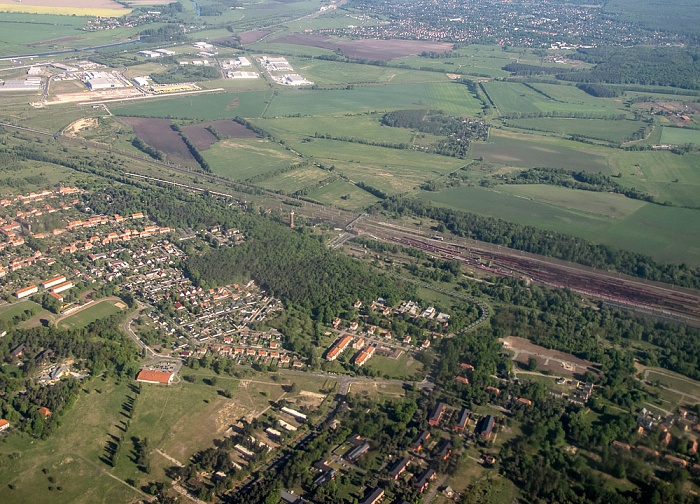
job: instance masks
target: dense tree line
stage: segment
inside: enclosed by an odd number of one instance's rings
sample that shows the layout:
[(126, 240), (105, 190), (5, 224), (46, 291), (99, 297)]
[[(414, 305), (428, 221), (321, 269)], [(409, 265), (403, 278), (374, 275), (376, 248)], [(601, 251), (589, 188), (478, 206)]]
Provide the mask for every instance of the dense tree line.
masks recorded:
[(615, 47), (580, 48), (570, 57), (597, 65), (589, 70), (579, 70), (558, 75), (560, 79), (588, 83), (601, 82), (613, 84), (636, 84), (658, 86), (667, 86), (700, 90), (700, 52), (696, 49), (673, 47), (644, 47), (640, 46), (627, 48)]
[(580, 238), (556, 232), (544, 230), (491, 217), (482, 216), (466, 212), (433, 206), (423, 200), (399, 196), (388, 198), (377, 204), (375, 209), (399, 216), (412, 215), (434, 219), (441, 223), (454, 234), (533, 253), (575, 262), (588, 266), (615, 271), (643, 278), (691, 288), (700, 288), (700, 270), (684, 264), (678, 265), (658, 262), (650, 257), (634, 252), (616, 249), (606, 245), (592, 243)]
[(161, 161), (165, 161), (166, 157), (165, 153), (147, 144), (142, 140), (138, 137), (134, 137), (131, 143), (134, 147), (148, 155), (152, 158)]
[(178, 133), (187, 147), (191, 154), (195, 160), (199, 164), (203, 171), (211, 173), (211, 168), (207, 161), (201, 154), (197, 148), (189, 139), (184, 133), (181, 128), (176, 123), (171, 124), (171, 128)]
[(612, 98), (620, 96), (620, 91), (617, 89), (612, 87), (599, 84), (591, 83), (579, 83), (575, 86), (590, 95), (595, 97), (606, 98)]

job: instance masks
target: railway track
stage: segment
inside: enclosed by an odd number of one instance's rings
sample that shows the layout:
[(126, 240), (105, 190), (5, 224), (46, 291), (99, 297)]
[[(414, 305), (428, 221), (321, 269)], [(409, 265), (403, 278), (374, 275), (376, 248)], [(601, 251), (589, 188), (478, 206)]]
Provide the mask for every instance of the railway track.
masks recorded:
[(439, 241), (423, 233), (391, 223), (366, 218), (354, 225), (355, 231), (378, 240), (397, 243), (423, 250), (443, 259), (458, 261), (468, 266), (501, 276), (509, 276), (557, 288), (564, 288), (585, 295), (600, 299), (611, 305), (624, 307), (645, 313), (652, 313), (663, 318), (700, 327), (700, 292), (577, 265), (573, 265), (559, 260), (541, 257), (489, 244), (456, 238), (452, 241)]

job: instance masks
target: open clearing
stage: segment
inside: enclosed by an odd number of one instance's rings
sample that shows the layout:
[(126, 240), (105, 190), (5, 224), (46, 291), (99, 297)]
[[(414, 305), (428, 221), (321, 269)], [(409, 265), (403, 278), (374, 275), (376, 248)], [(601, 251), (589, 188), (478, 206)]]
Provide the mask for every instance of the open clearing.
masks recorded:
[(510, 336), (499, 340), (509, 349), (514, 352), (513, 360), (527, 364), (530, 357), (535, 357), (538, 362), (538, 369), (550, 371), (555, 374), (564, 374), (570, 376), (574, 374), (583, 374), (587, 371), (597, 372), (594, 363), (577, 357), (571, 354), (545, 348), (534, 344), (524, 338)]
[(251, 138), (240, 138), (224, 140), (213, 145), (202, 154), (211, 167), (214, 173), (236, 180), (243, 180), (277, 169), (287, 166), (295, 162), (299, 162), (299, 158), (294, 154), (286, 150), (278, 144), (265, 139)]
[(312, 46), (332, 50), (340, 49), (344, 55), (351, 58), (377, 60), (385, 61), (404, 56), (416, 55), (422, 52), (445, 52), (452, 49), (453, 44), (447, 43), (411, 40), (386, 40), (368, 39), (350, 40), (316, 35), (295, 34), (270, 40), (271, 43), (279, 43)]

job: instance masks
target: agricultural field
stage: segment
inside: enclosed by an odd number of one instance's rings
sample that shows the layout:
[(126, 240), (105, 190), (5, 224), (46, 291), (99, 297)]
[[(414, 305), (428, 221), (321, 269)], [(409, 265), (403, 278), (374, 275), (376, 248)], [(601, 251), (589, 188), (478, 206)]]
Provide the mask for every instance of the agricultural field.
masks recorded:
[(642, 122), (626, 120), (615, 120), (560, 118), (535, 118), (533, 119), (508, 119), (504, 121), (508, 126), (521, 129), (555, 133), (561, 135), (574, 135), (611, 142), (620, 143), (630, 139), (633, 134), (644, 126)]
[(162, 119), (131, 117), (127, 117), (122, 119), (133, 128), (135, 135), (145, 143), (158, 150), (164, 153), (169, 161), (195, 166), (196, 162), (186, 145), (178, 133), (171, 128), (172, 121), (166, 119)]
[(304, 77), (318, 85), (384, 83), (448, 82), (449, 78), (443, 74), (432, 72), (427, 72), (415, 70), (407, 70), (369, 65), (297, 58), (291, 58), (290, 62)]
[(598, 148), (571, 141), (532, 135), (510, 133), (492, 129), (489, 137), (489, 141), (485, 143), (479, 142), (473, 143), (469, 153), (472, 159), (481, 159), (502, 165), (528, 168), (537, 167), (563, 168), (574, 171), (588, 171), (596, 173), (611, 174), (606, 155), (611, 149)]
[(318, 35), (298, 34), (294, 34), (278, 38), (272, 38), (268, 41), (273, 44), (292, 44), (322, 48), (334, 51), (339, 49), (343, 55), (349, 58), (388, 61), (396, 58), (415, 55), (428, 51), (441, 53), (452, 49), (452, 44), (447, 43), (413, 40), (386, 39), (362, 39), (352, 40)]
[(335, 117), (312, 117), (261, 119), (253, 120), (254, 124), (278, 138), (288, 141), (298, 140), (305, 137), (313, 137), (316, 133), (329, 135), (340, 138), (357, 138), (365, 141), (391, 143), (397, 144), (402, 143), (411, 143), (414, 134), (409, 129), (384, 126), (380, 122), (383, 114), (363, 114), (362, 115)]
[(700, 155), (696, 153), (690, 153), (683, 155), (679, 155), (666, 151), (628, 152), (616, 150), (611, 150), (608, 159), (612, 173), (620, 175), (619, 182), (626, 186), (640, 189), (652, 195), (660, 202), (667, 202), (674, 205), (696, 208), (700, 207), (700, 173), (697, 168), (700, 164)]
[(249, 138), (237, 138), (219, 141), (202, 153), (214, 173), (235, 180), (245, 180), (255, 176), (288, 166), (301, 160), (293, 153), (286, 150), (278, 144), (265, 139)]
[(370, 146), (338, 141), (318, 139), (312, 141), (295, 145), (295, 149), (317, 160), (327, 166), (334, 166), (338, 173), (343, 175), (355, 182), (364, 182), (389, 194), (405, 192), (413, 189), (424, 182), (458, 169), (466, 163), (462, 159), (422, 153), (413, 151)]
[[(470, 212), (502, 218), (509, 221), (573, 235), (595, 242), (650, 255), (661, 261), (684, 262), (693, 265), (700, 265), (700, 230), (698, 211), (643, 203), (635, 210), (636, 201), (630, 202), (617, 201), (621, 196), (547, 186), (498, 186), (493, 190), (477, 187), (457, 187), (436, 193), (419, 191), (418, 195), (435, 203)], [(600, 210), (598, 199), (607, 197), (606, 205)], [(529, 197), (519, 196), (518, 192), (529, 191)], [(567, 191), (555, 198), (550, 195)], [(677, 243), (685, 243), (684, 247), (678, 247)]]
[(34, 14), (40, 14), (74, 16), (117, 17), (127, 14), (132, 10), (124, 7), (124, 5), (112, 0), (23, 0), (20, 4), (10, 0), (0, 0), (0, 11), (5, 12), (16, 12)]
[(543, 93), (534, 90), (524, 84), (516, 82), (501, 82), (492, 81), (483, 84), (485, 90), (501, 114), (530, 113), (593, 114), (601, 116), (614, 116), (620, 113), (614, 106), (610, 106), (603, 100), (596, 102), (582, 102), (576, 101), (572, 102), (560, 101), (547, 97)]
[(58, 326), (62, 328), (82, 328), (97, 320), (101, 319), (119, 312), (126, 307), (120, 302), (116, 302), (109, 300), (97, 300), (93, 305), (83, 309), (59, 321)]
[(306, 89), (280, 90), (264, 113), (265, 118), (297, 115), (327, 115), (403, 109), (428, 108), (435, 110), (441, 110), (447, 114), (473, 117), (481, 111), (481, 103), (471, 94), (466, 86), (449, 82), (432, 83), (392, 84), (356, 87), (352, 89), (328, 90), (312, 90)]
[(693, 144), (700, 145), (700, 130), (694, 129), (688, 129), (667, 127), (663, 127), (660, 140), (662, 144), (680, 145), (683, 144)]
[(157, 98), (152, 99), (110, 104), (110, 109), (115, 115), (127, 117), (139, 117), (193, 119), (203, 121), (222, 119), (230, 119), (237, 116), (244, 117), (260, 117), (271, 93), (262, 91), (254, 91), (251, 92), (204, 94)]

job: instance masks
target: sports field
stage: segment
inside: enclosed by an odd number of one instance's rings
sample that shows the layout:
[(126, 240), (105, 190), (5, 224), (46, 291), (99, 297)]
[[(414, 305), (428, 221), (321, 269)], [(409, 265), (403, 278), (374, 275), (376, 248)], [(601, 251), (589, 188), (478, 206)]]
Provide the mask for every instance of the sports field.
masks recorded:
[(82, 328), (99, 319), (101, 319), (117, 313), (122, 310), (112, 301), (110, 300), (105, 300), (101, 301), (96, 301), (93, 305), (83, 309), (76, 313), (62, 320), (58, 324), (60, 328)]
[(264, 117), (290, 116), (295, 114), (308, 115), (326, 115), (375, 111), (385, 111), (406, 108), (429, 108), (433, 110), (441, 110), (447, 114), (474, 117), (481, 109), (481, 104), (468, 90), (466, 86), (450, 82), (432, 83), (392, 84), (356, 87), (352, 89), (328, 90), (316, 90), (304, 89), (280, 90), (266, 111)]
[(110, 110), (116, 115), (123, 116), (195, 119), (203, 121), (210, 120), (233, 118), (237, 116), (244, 117), (259, 117), (262, 113), (270, 93), (265, 91), (253, 91), (251, 92), (202, 94), (144, 100), (110, 104)]

